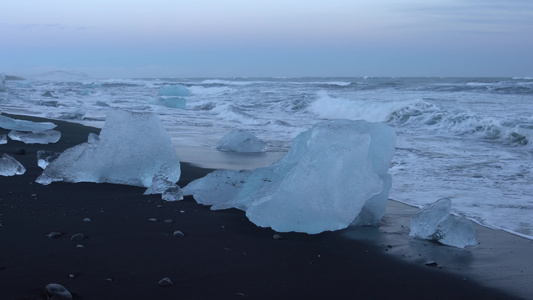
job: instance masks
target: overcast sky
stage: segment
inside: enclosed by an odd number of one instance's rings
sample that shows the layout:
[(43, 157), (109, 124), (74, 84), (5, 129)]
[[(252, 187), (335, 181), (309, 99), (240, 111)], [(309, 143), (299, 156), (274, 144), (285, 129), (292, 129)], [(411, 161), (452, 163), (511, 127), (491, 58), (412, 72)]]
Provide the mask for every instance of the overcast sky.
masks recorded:
[(54, 70), (80, 71), (95, 77), (181, 77), (290, 76), (533, 76), (533, 0), (274, 0), (264, 1), (242, 0), (3, 0), (0, 6), (0, 73), (25, 75)]

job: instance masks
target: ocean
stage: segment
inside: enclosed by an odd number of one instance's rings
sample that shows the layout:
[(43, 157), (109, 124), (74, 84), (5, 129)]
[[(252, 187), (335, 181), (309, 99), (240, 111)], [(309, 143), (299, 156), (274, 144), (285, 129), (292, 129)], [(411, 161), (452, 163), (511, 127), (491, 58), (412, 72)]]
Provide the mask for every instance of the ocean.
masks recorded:
[[(156, 113), (164, 123), (181, 160), (212, 168), (251, 169), (267, 165), (284, 156), (295, 136), (320, 121), (334, 119), (362, 119), (373, 122), (383, 122), (395, 129), (397, 137), (396, 152), (389, 172), (394, 179), (389, 198), (408, 204), (420, 207), (444, 197), (452, 198), (452, 211), (487, 227), (504, 230), (533, 240), (533, 78), (381, 78), (367, 77), (333, 78), (187, 78), (97, 79), (74, 73), (54, 72), (23, 80), (6, 80), (6, 91), (0, 93), (0, 112), (67, 120), (102, 128), (108, 107)], [(235, 129), (245, 129), (267, 143), (267, 153), (239, 154), (216, 151), (213, 147), (226, 133)], [(164, 85), (182, 85), (188, 88), (189, 95), (180, 97), (178, 103), (186, 103), (184, 109), (175, 102), (163, 101), (158, 93)]]

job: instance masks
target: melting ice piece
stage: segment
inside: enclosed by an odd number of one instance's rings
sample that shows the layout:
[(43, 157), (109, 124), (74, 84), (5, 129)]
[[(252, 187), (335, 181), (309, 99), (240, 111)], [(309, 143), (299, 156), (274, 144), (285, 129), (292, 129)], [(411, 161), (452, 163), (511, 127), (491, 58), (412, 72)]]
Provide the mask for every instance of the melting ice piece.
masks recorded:
[(222, 151), (241, 152), (246, 153), (257, 152), (265, 152), (267, 147), (265, 142), (259, 139), (251, 133), (243, 130), (233, 130), (224, 135), (220, 141), (216, 144), (215, 148)]
[(421, 239), (434, 240), (444, 244), (460, 248), (477, 244), (475, 229), (472, 222), (463, 217), (454, 216), (450, 214), (451, 206), (451, 200), (448, 198), (443, 198), (431, 204), (427, 205), (418, 212), (413, 215), (411, 222), (410, 236)]
[(172, 182), (178, 182), (180, 175), (180, 164), (175, 150), (165, 129), (157, 116), (150, 113), (136, 113), (114, 109), (110, 109), (107, 115), (105, 124), (98, 139), (93, 136), (89, 142), (80, 144), (66, 150), (55, 160), (49, 164), (37, 180), (40, 184), (48, 184), (54, 181), (81, 182), (104, 182), (137, 186), (150, 187), (156, 174), (162, 173), (165, 179)]
[(5, 134), (0, 134), (0, 144), (6, 144), (7, 142), (7, 135)]
[(164, 85), (160, 90), (158, 94), (160, 96), (188, 96), (191, 94), (190, 93), (187, 87), (183, 85), (179, 84), (175, 85)]
[(18, 120), (10, 118), (6, 116), (0, 115), (0, 127), (10, 130), (22, 131), (35, 132), (39, 132), (52, 129), (56, 127), (56, 125), (50, 122), (35, 122), (23, 120)]
[(32, 132), (28, 133), (16, 131), (13, 130), (8, 134), (11, 139), (17, 141), (21, 141), (27, 144), (45, 144), (56, 143), (60, 139), (61, 135), (60, 131), (52, 130), (47, 130), (40, 132)]
[(0, 175), (3, 176), (9, 176), (20, 175), (24, 174), (26, 170), (22, 164), (12, 157), (4, 153), (0, 159)]
[(390, 186), (388, 171), (395, 147), (395, 135), (393, 130), (385, 124), (362, 121), (335, 120), (317, 124), (295, 138), (287, 155), (279, 161), (267, 167), (246, 171), (217, 170), (200, 179), (193, 181), (182, 190), (185, 195), (193, 195), (198, 203), (212, 205), (212, 209), (222, 209), (234, 207), (244, 210), (248, 218), (257, 225), (264, 227), (270, 227), (279, 232), (297, 231), (314, 234), (324, 231), (346, 228), (356, 219), (363, 209), (367, 212), (362, 223), (377, 223), (384, 213), (384, 205), (380, 204), (387, 199)]
[(168, 201), (174, 201), (183, 200), (183, 194), (180, 189), (175, 182), (169, 180), (166, 174), (169, 171), (164, 168), (161, 171), (154, 175), (153, 180), (152, 178), (152, 183), (144, 193), (145, 195), (152, 194), (162, 194), (162, 199)]
[(55, 152), (42, 150), (38, 150), (40, 151), (37, 151), (37, 162), (39, 167), (43, 169), (47, 167), (49, 163), (58, 158), (61, 153), (59, 152)]

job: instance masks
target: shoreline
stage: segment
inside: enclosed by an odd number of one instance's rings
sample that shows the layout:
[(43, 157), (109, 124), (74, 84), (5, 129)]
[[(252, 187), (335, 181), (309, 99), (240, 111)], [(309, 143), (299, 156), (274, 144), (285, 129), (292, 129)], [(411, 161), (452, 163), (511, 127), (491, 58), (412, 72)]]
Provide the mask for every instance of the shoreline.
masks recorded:
[[(510, 294), (525, 298), (532, 294), (533, 269), (528, 250), (533, 248), (533, 241), (503, 231), (475, 225), (480, 245), (464, 250), (409, 238), (408, 220), (416, 208), (392, 200), (388, 202), (387, 212), (380, 227), (359, 227), (313, 235), (283, 232), (281, 240), (273, 240), (274, 230), (256, 227), (238, 210), (211, 211), (206, 207), (198, 204), (190, 197), (178, 202), (165, 202), (157, 195), (142, 195), (144, 188), (106, 184), (78, 183), (54, 183), (45, 187), (33, 182), (40, 173), (34, 153), (41, 149), (60, 151), (85, 141), (89, 132), (99, 133), (99, 129), (62, 121), (4, 114), (12, 117), (36, 121), (50, 121), (56, 123), (63, 136), (58, 143), (49, 145), (27, 145), (9, 140), (8, 144), (0, 146), (0, 152), (10, 154), (26, 167), (26, 175), (0, 178), (1, 189), (0, 234), (0, 277), (6, 289), (3, 293), (16, 299), (34, 299), (40, 296), (46, 284), (54, 282), (62, 284), (73, 293), (75, 299), (110, 299), (123, 296), (159, 299), (182, 297), (188, 299), (242, 299), (341, 297), (361, 293), (363, 297), (398, 296), (398, 290), (411, 299), (450, 297), (466, 299), (483, 296), (488, 299), (511, 298)], [(178, 183), (181, 187), (211, 171), (182, 161), (182, 175)], [(85, 246), (80, 249), (69, 238), (78, 231), (88, 236), (79, 243)], [(175, 282), (174, 287), (159, 287), (157, 281), (168, 276)], [(49, 239), (44, 236), (52, 231), (62, 232), (63, 236), (57, 239)], [(171, 236), (172, 230), (182, 230), (186, 235), (183, 239)], [(13, 155), (17, 148), (26, 148), (26, 155)], [(85, 216), (94, 220), (89, 223), (82, 222)], [(158, 217), (158, 222), (148, 222), (150, 217)], [(438, 263), (433, 267), (424, 265), (431, 261)], [(359, 281), (364, 288), (353, 287)], [(173, 223), (163, 223), (168, 217)]]

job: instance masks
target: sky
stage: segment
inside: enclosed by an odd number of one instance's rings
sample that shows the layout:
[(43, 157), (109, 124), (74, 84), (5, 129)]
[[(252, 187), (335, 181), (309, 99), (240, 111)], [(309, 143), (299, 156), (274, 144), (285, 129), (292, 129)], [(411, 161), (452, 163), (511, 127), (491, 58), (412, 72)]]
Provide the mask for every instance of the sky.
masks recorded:
[(529, 0), (273, 0), (265, 1), (243, 0), (47, 0), (2, 0), (0, 7), (0, 73), (25, 76), (55, 70), (83, 72), (93, 77), (241, 77), (362, 76), (533, 76), (533, 1)]

